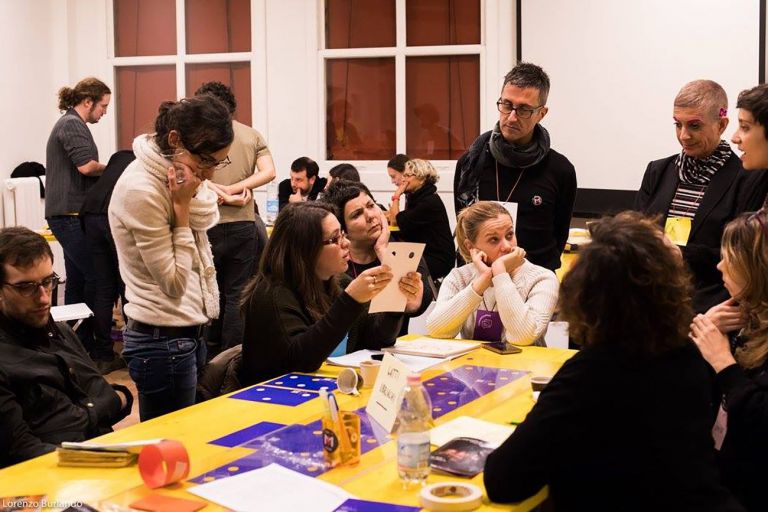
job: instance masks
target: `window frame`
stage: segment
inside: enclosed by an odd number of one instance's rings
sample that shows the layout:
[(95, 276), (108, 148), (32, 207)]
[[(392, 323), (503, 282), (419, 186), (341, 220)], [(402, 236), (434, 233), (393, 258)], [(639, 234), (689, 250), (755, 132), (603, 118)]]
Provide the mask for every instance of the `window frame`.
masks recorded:
[[(406, 0), (395, 0), (396, 47), (325, 49), (325, 0), (316, 0), (318, 20), (317, 31), (318, 44), (316, 66), (318, 76), (316, 94), (319, 101), (316, 123), (318, 138), (317, 156), (322, 168), (329, 168), (342, 161), (326, 159), (326, 60), (337, 58), (374, 58), (387, 57), (395, 59), (395, 107), (396, 153), (406, 153), (406, 61), (407, 57), (432, 56), (477, 55), (479, 59), (479, 75), (480, 105), (478, 134), (491, 129), (492, 121), (498, 114), (495, 106), (504, 76), (514, 65), (515, 45), (514, 33), (515, 19), (514, 3), (504, 0), (480, 0), (480, 44), (423, 46), (406, 46)], [(441, 174), (446, 174), (437, 187), (447, 190), (451, 181), (456, 160), (432, 160), (433, 164)], [(352, 160), (361, 173), (368, 171), (384, 176), (386, 161), (376, 160)], [(497, 81), (488, 78), (498, 76)]]
[[(123, 67), (165, 65), (174, 65), (176, 73), (176, 100), (186, 97), (186, 64), (205, 64), (250, 63), (251, 95), (251, 117), (253, 126), (258, 126), (260, 131), (268, 140), (267, 91), (266, 18), (266, 5), (268, 0), (250, 0), (251, 20), (251, 52), (188, 54), (186, 50), (185, 0), (175, 0), (176, 8), (176, 55), (119, 57), (115, 55), (114, 6), (113, 0), (105, 0), (107, 19), (107, 59), (113, 83), (117, 82), (117, 68)], [(112, 135), (113, 142), (116, 148), (118, 142), (117, 123), (115, 123)], [(121, 113), (115, 111), (116, 117)]]

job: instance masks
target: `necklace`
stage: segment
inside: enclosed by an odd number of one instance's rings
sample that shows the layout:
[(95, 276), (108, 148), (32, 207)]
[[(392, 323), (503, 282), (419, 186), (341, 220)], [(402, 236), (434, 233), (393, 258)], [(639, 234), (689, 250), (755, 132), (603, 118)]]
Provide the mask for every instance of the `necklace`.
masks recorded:
[[(521, 179), (524, 173), (525, 169), (523, 168), (504, 202), (509, 202), (512, 194), (515, 190)], [(496, 162), (496, 191), (497, 201), (501, 201), (500, 196), (499, 173), (499, 165), (497, 160)]]

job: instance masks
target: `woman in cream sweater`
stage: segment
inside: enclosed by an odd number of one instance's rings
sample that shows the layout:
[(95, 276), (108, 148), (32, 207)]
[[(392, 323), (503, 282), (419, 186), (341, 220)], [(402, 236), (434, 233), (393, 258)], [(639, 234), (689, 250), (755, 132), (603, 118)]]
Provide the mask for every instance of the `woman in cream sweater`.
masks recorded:
[(200, 339), (201, 327), (219, 314), (219, 294), (210, 246), (205, 232), (219, 221), (217, 195), (209, 189), (205, 181), (212, 177), (214, 170), (226, 166), (233, 133), (229, 111), (220, 101), (208, 95), (161, 104), (155, 123), (156, 133), (137, 137), (132, 146), (137, 159), (129, 165), (115, 186), (109, 208), (109, 219), (119, 258), (120, 273), (126, 286), (127, 303), (125, 310), (128, 319), (124, 336), (123, 356), (138, 390), (140, 415), (142, 421), (194, 404), (198, 369), (205, 361), (205, 345)]
[(559, 284), (553, 272), (525, 260), (525, 251), (517, 246), (512, 218), (506, 209), (496, 202), (481, 201), (463, 210), (458, 216), (456, 230), (457, 244), (463, 258), (470, 263), (453, 270), (443, 281), (435, 307), (427, 319), (428, 332), (432, 337), (453, 338), (460, 332), (463, 338), (485, 341), (505, 341), (520, 345), (530, 345), (542, 338), (557, 303)]

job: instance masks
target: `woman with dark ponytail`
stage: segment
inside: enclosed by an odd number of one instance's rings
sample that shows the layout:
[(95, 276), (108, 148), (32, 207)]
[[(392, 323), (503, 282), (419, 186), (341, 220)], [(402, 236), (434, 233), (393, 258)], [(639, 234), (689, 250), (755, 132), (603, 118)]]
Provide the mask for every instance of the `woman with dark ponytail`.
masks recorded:
[(217, 99), (196, 97), (161, 104), (155, 123), (155, 134), (140, 135), (132, 142), (136, 160), (129, 165), (115, 187), (109, 207), (109, 221), (119, 256), (120, 273), (126, 286), (127, 303), (125, 310), (128, 319), (124, 337), (123, 356), (138, 390), (140, 415), (142, 421), (194, 404), (198, 367), (205, 363), (205, 344), (200, 339), (201, 327), (219, 314), (219, 294), (207, 231), (218, 222), (217, 196), (205, 183), (216, 170), (229, 164), (228, 152), (233, 139), (231, 118), (227, 107)]

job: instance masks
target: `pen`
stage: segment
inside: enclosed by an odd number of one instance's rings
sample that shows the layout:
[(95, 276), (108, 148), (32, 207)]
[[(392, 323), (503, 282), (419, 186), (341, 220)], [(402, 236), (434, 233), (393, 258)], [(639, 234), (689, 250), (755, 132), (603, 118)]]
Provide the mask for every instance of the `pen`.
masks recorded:
[[(330, 408), (332, 420), (338, 431), (339, 442), (340, 442), (341, 453), (348, 456), (350, 448), (350, 442), (342, 421), (335, 395), (329, 392), (328, 400)], [(342, 455), (342, 461), (344, 460), (344, 456)]]

